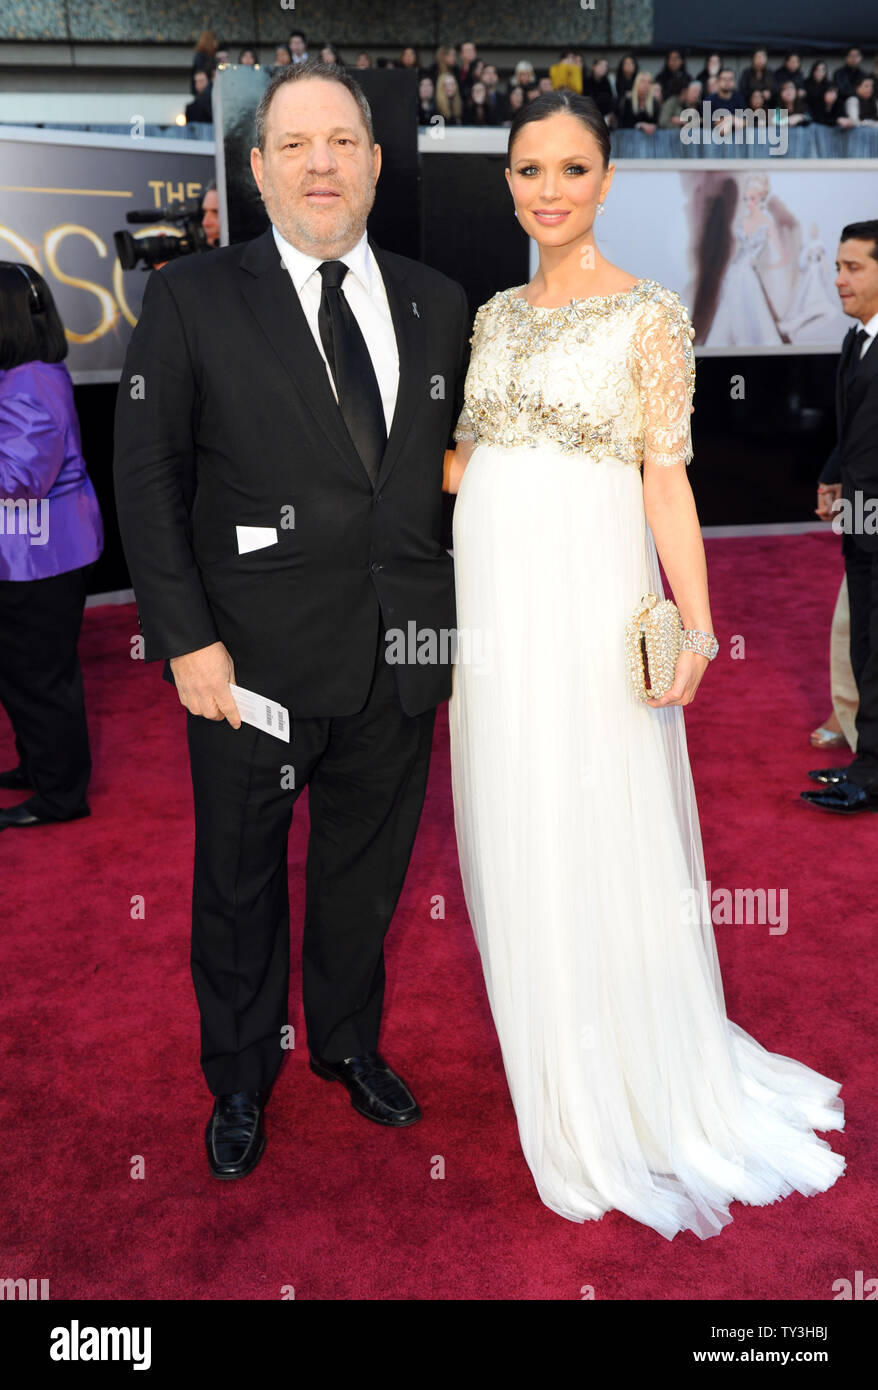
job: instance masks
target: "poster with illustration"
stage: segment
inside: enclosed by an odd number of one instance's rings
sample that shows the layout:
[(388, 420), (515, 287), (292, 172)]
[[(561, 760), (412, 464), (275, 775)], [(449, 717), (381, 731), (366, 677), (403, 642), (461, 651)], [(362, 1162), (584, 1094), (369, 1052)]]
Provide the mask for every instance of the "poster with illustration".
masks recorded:
[[(679, 293), (692, 317), (698, 354), (836, 353), (849, 326), (835, 283), (836, 259), (843, 226), (876, 217), (878, 210), (878, 168), (873, 161), (789, 160), (693, 160), (686, 168), (673, 161), (619, 161), (596, 235), (602, 254), (631, 273), (656, 280)], [(531, 245), (531, 265), (536, 267), (536, 247)]]

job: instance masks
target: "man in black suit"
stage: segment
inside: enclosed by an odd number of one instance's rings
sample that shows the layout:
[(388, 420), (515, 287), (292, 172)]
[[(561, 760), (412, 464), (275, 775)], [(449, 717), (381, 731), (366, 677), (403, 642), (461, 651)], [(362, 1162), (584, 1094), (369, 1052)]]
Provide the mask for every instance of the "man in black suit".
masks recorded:
[(858, 85), (862, 78), (869, 75), (866, 69), (862, 67), (862, 53), (858, 48), (853, 47), (848, 50), (844, 63), (836, 69), (833, 75), (833, 84), (837, 87), (842, 104), (851, 96), (855, 94)]
[[(354, 1108), (374, 1121), (400, 1127), (420, 1118), (413, 1094), (377, 1052), (384, 988), (383, 941), (401, 890), (423, 803), (436, 705), (449, 696), (455, 615), (453, 564), (441, 540), (443, 463), (461, 405), (471, 323), (463, 287), (423, 265), (379, 249), (365, 232), (381, 161), (363, 91), (343, 69), (314, 61), (277, 70), (257, 108), (252, 170), (273, 226), (250, 242), (174, 262), (151, 275), (124, 367), (117, 403), (115, 474), (120, 525), (148, 659), (168, 658), (165, 671), (185, 705), (195, 810), (192, 971), (201, 1017), (202, 1069), (215, 1100), (206, 1135), (210, 1171), (234, 1179), (252, 1170), (264, 1149), (263, 1107), (288, 1044), (289, 924), (287, 845), (293, 802), (308, 783), (310, 817), (303, 953), (303, 997), (311, 1070), (348, 1088)], [(230, 683), (277, 702), (290, 711), (290, 745), (241, 721)], [(400, 633), (433, 634), (438, 661), (409, 641), (406, 661), (398, 664)]]
[(850, 606), (850, 657), (858, 689), (856, 757), (848, 766), (814, 770), (809, 774), (823, 789), (800, 793), (808, 803), (843, 815), (878, 809), (878, 346), (878, 219), (849, 225), (843, 229), (838, 255), (836, 283), (845, 313), (860, 321), (861, 328), (849, 330), (841, 349), (836, 386), (838, 442), (819, 476), (818, 513), (828, 518), (835, 513), (834, 528), (841, 531)]

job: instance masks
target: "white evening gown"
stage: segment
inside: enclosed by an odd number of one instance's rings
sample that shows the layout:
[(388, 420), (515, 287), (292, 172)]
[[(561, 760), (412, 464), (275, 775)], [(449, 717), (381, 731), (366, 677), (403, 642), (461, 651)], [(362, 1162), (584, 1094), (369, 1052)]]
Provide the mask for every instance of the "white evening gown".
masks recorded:
[(514, 289), (499, 292), (477, 312), (459, 437), (476, 442), (456, 500), (453, 529), (459, 644), (449, 711), (455, 824), (462, 879), (525, 1156), (543, 1203), (572, 1222), (592, 1219), (615, 1207), (670, 1239), (683, 1228), (710, 1237), (730, 1221), (730, 1201), (765, 1205), (796, 1190), (809, 1196), (829, 1188), (844, 1170), (844, 1159), (813, 1132), (844, 1127), (839, 1084), (793, 1059), (768, 1051), (727, 1018), (709, 908), (699, 906), (705, 870), (681, 706), (646, 707), (629, 688), (623, 632), (641, 594), (662, 593), (655, 544), (646, 521), (640, 467), (645, 452), (654, 464), (683, 467), (691, 457), (689, 414), (695, 374), (691, 324), (677, 294), (643, 279), (629, 291), (554, 308), (531, 307)]
[(779, 321), (779, 326), (788, 336), (792, 343), (820, 342), (831, 344), (843, 338), (849, 323), (840, 306), (825, 246), (815, 237), (801, 252), (798, 261), (799, 274), (790, 306)]
[(756, 263), (768, 244), (768, 228), (764, 224), (750, 234), (745, 233), (740, 224), (735, 224), (734, 231), (736, 246), (723, 278), (718, 305), (705, 340), (705, 346), (776, 345), (783, 342)]

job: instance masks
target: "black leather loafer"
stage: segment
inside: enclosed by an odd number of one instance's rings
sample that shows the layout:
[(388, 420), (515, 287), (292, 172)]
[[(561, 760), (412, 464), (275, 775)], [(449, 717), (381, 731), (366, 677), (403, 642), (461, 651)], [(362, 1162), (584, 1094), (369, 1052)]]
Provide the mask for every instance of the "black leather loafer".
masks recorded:
[(842, 778), (837, 782), (826, 785), (823, 791), (807, 791), (799, 793), (802, 799), (820, 809), (848, 815), (866, 811), (878, 811), (878, 791), (869, 790)]
[(841, 780), (846, 779), (847, 765), (840, 767), (833, 767), (808, 771), (807, 776), (817, 782), (825, 785), (838, 783)]
[(353, 1108), (365, 1117), (382, 1124), (397, 1127), (407, 1126), (421, 1118), (421, 1111), (407, 1086), (378, 1053), (373, 1052), (331, 1063), (310, 1053), (310, 1067), (315, 1074), (326, 1080), (341, 1082), (349, 1091)]
[(0, 830), (7, 828), (30, 828), (34, 827), (64, 824), (70, 821), (89, 816), (91, 808), (84, 806), (72, 815), (61, 819), (53, 819), (40, 817), (27, 810), (25, 802), (20, 804), (0, 811)]
[(213, 1112), (207, 1126), (205, 1135), (209, 1167), (215, 1177), (226, 1180), (240, 1178), (253, 1170), (261, 1157), (266, 1143), (263, 1119), (265, 1098), (262, 1092), (238, 1092), (216, 1096)]
[(20, 766), (15, 768), (4, 771), (0, 771), (0, 788), (9, 789), (29, 789), (31, 785), (27, 780)]

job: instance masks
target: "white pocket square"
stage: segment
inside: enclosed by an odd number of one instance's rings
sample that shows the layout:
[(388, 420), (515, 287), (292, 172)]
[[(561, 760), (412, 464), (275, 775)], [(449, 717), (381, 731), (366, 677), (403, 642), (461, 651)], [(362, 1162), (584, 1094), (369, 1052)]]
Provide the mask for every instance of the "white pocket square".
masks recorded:
[(236, 529), (238, 548), (238, 553), (242, 554), (277, 543), (278, 537), (276, 528), (272, 527), (243, 526), (238, 525)]

